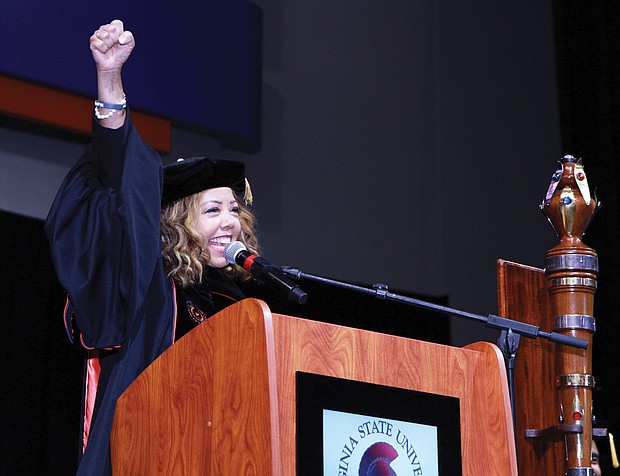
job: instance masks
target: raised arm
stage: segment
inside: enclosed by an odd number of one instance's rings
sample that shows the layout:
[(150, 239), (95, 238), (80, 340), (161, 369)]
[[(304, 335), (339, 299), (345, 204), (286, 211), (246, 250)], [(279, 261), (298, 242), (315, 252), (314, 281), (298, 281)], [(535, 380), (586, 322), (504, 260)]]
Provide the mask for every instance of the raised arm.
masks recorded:
[[(94, 117), (109, 116), (102, 119), (94, 119), (92, 142), (66, 176), (52, 205), (44, 228), (50, 241), (53, 261), (59, 279), (71, 300), (65, 316), (68, 330), (78, 327), (84, 347), (103, 349), (125, 345), (129, 331), (133, 332), (136, 319), (142, 318), (145, 300), (155, 276), (160, 276), (159, 286), (168, 286), (163, 274), (154, 273), (160, 258), (161, 161), (158, 154), (142, 140), (132, 123), (128, 110), (99, 106)], [(116, 20), (99, 28), (90, 38), (90, 48), (96, 65), (98, 85), (98, 100), (112, 106), (123, 102), (122, 68), (135, 46), (133, 34), (124, 30), (123, 22)]]
[[(98, 100), (102, 102), (115, 105), (124, 103), (125, 99), (121, 75), (122, 67), (131, 54), (135, 45), (135, 41), (131, 31), (124, 31), (123, 21), (115, 20), (110, 23), (100, 27), (90, 38), (90, 49), (96, 65), (98, 90)], [(126, 111), (103, 107), (97, 107), (98, 117), (102, 126), (107, 128), (116, 129), (123, 125)]]

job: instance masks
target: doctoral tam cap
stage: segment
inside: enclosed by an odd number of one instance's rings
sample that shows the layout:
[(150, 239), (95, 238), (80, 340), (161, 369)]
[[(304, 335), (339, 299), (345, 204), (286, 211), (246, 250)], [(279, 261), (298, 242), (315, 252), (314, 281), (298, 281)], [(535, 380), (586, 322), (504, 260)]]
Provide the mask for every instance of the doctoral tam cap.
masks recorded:
[(245, 175), (245, 166), (242, 162), (204, 157), (193, 157), (185, 159), (180, 159), (163, 167), (163, 191), (161, 205), (164, 207), (176, 201), (211, 188), (224, 187), (230, 187), (238, 198), (243, 200), (245, 204), (252, 204), (252, 198), (251, 190)]

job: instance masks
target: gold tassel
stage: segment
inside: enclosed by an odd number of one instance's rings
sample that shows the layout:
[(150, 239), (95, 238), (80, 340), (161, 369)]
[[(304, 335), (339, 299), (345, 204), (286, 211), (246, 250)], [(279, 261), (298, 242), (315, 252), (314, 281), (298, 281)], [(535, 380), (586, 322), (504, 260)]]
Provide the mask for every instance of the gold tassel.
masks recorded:
[(614, 440), (612, 433), (608, 433), (612, 463), (613, 467), (616, 468), (620, 467), (620, 462), (619, 464), (618, 458), (615, 447)]
[(245, 177), (245, 184), (244, 201), (246, 205), (252, 205), (253, 203), (253, 196), (251, 188), (248, 180)]

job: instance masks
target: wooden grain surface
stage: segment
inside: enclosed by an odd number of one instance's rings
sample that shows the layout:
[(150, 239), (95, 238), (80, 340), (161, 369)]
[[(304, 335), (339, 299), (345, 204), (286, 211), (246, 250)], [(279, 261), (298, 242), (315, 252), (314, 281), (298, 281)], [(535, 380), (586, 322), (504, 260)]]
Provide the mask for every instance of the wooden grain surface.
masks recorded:
[(295, 474), (295, 394), (295, 371), (300, 371), (456, 397), (460, 399), (463, 475), (495, 474), (500, 475), (517, 475), (516, 458), (512, 435), (512, 425), (504, 365), (496, 347), (487, 343), (474, 344), (470, 349), (462, 349), (284, 316), (274, 314), (273, 321), (277, 365), (279, 411), (280, 417), (281, 466), (284, 474)]
[[(555, 344), (545, 339), (537, 339), (521, 338), (515, 362), (515, 397), (518, 465), (520, 473), (524, 475), (564, 475), (564, 440), (560, 437), (541, 439), (525, 438), (525, 429), (543, 429), (559, 424), (556, 400), (555, 380), (556, 376)], [(553, 330), (552, 318), (553, 314), (547, 292), (544, 270), (502, 260), (498, 260), (498, 311), (501, 316), (535, 325), (548, 332)]]
[(295, 372), (300, 371), (455, 397), (460, 401), (463, 475), (492, 474), (506, 476), (517, 474), (507, 383), (503, 362), (497, 347), (488, 343), (478, 343), (463, 349), (270, 313), (263, 301), (248, 299), (226, 309), (185, 336), (149, 367), (119, 399), (112, 440), (115, 474), (231, 475), (286, 476), (295, 475)]
[(269, 310), (263, 302), (251, 300), (215, 316), (182, 338), (156, 360), (128, 389), (118, 401), (112, 437), (114, 474), (125, 475), (249, 475), (262, 476), (280, 473), (272, 469), (272, 449), (279, 445), (271, 441), (270, 395), (276, 395), (275, 380), (268, 375), (265, 316), (269, 317)]

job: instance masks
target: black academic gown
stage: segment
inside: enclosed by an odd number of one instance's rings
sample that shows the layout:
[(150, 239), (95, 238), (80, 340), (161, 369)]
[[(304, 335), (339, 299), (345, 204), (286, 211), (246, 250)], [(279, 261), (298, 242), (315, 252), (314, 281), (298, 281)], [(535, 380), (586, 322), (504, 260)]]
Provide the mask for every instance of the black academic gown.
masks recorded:
[[(79, 461), (78, 475), (111, 475), (109, 440), (115, 406), (118, 397), (148, 365), (175, 341), (177, 310), (174, 283), (165, 275), (160, 247), (160, 206), (162, 186), (162, 167), (159, 155), (140, 139), (128, 112), (124, 126), (115, 130), (103, 128), (93, 118), (93, 142), (65, 178), (51, 208), (45, 224), (46, 233), (50, 241), (53, 262), (60, 282), (68, 294), (65, 322), (70, 340), (80, 343), (85, 349), (96, 349), (100, 368), (93, 414), (87, 446)], [(183, 306), (191, 300), (181, 293)], [(243, 296), (236, 293), (229, 303)], [(208, 316), (217, 309), (204, 309)], [(187, 333), (192, 324), (182, 330)]]

